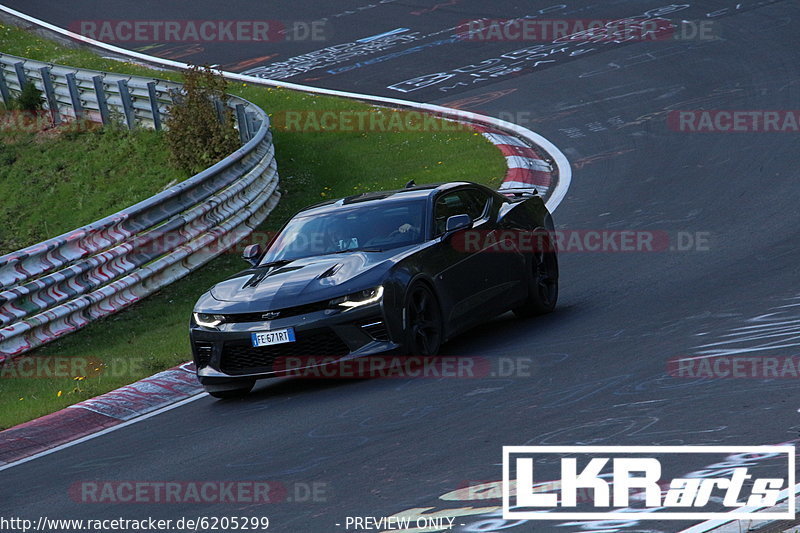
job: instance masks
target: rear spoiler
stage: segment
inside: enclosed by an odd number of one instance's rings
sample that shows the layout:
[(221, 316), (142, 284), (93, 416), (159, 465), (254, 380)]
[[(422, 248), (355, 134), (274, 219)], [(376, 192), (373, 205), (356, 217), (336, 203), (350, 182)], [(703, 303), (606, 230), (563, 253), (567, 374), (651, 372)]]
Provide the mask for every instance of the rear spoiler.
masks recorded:
[(538, 196), (538, 190), (534, 187), (513, 187), (511, 188), (507, 188), (499, 189), (498, 192), (512, 199), (521, 200), (529, 198), (534, 196)]

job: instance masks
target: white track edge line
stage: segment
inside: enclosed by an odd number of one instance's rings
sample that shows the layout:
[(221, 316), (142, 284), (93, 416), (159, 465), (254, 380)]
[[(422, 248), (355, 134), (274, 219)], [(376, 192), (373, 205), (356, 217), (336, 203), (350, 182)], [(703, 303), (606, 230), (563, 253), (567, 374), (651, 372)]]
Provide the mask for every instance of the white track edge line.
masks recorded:
[[(554, 159), (559, 170), (558, 183), (547, 202), (547, 206), (550, 211), (555, 211), (565, 197), (571, 182), (572, 173), (568, 159), (554, 144), (542, 136), (528, 129), (513, 123), (485, 115), (434, 105), (404, 100), (357, 93), (318, 88), (299, 84), (271, 80), (224, 71), (219, 71), (230, 79), (306, 92), (408, 107), (455, 116), (469, 121), (484, 122), (515, 133), (530, 140), (543, 149)], [(0, 4), (0, 10), (11, 15), (65, 36), (72, 39), (125, 56), (152, 63), (183, 69), (188, 69), (188, 64), (159, 58), (104, 43), (72, 32)]]
[[(131, 425), (192, 402), (209, 395), (205, 392), (199, 392), (194, 395), (174, 403), (165, 406), (127, 421), (120, 423), (97, 432), (54, 447), (16, 461), (0, 466), (0, 471), (2, 471), (50, 454), (90, 440), (114, 431)], [(95, 412), (88, 409), (86, 411)]]

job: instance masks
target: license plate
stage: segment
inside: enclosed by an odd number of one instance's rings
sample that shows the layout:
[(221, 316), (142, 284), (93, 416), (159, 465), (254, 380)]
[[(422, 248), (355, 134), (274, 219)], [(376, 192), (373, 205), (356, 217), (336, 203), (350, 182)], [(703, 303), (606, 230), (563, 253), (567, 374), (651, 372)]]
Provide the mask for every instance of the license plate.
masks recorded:
[(252, 345), (255, 347), (259, 347), (284, 343), (295, 342), (295, 334), (293, 328), (251, 333)]

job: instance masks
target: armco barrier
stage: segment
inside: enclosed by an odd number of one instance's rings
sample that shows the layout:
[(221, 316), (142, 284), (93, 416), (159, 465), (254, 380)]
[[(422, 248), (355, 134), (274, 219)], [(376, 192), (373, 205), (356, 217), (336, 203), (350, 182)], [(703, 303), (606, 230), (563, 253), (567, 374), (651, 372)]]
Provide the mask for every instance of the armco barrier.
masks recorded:
[[(46, 241), (0, 257), (0, 362), (85, 326), (91, 321), (115, 312), (191, 272), (246, 236), (265, 219), (279, 199), (277, 169), (267, 113), (245, 100), (232, 96), (228, 104), (234, 108), (243, 147), (208, 169), (148, 199), (95, 222)], [(83, 115), (104, 121), (122, 120), (129, 126), (159, 127), (170, 101), (170, 91), (181, 88), (178, 83), (116, 75), (43, 63), (0, 54), (0, 92), (5, 101), (27, 81), (33, 81), (45, 96), (46, 106), (56, 121)]]
[(18, 93), (26, 81), (33, 81), (42, 92), (44, 100), (54, 122), (59, 123), (67, 118), (85, 118), (106, 124), (113, 122), (122, 122), (130, 128), (140, 125), (160, 130), (167, 108), (172, 102), (170, 91), (180, 89), (180, 84), (160, 80), (142, 79), (129, 76), (76, 69), (0, 54), (0, 95), (7, 107), (14, 93)]

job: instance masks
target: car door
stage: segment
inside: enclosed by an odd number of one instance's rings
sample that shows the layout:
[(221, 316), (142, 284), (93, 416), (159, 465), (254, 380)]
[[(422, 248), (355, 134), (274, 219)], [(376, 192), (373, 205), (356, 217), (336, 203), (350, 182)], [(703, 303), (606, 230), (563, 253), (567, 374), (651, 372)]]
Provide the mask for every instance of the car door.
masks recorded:
[(525, 256), (520, 247), (519, 233), (506, 231), (498, 227), (497, 218), (499, 200), (490, 192), (478, 188), (468, 189), (467, 193), (481, 215), (476, 221), (472, 235), (471, 252), (478, 255), (476, 262), (483, 271), (482, 283), (487, 289), (485, 305), (495, 312), (505, 311), (511, 308), (526, 292), (527, 277)]
[[(484, 237), (493, 231), (491, 199), (489, 195), (481, 195), (476, 189), (463, 188), (441, 194), (435, 201), (433, 209), (433, 237), (440, 240), (437, 256), (439, 265), (437, 281), (440, 288), (447, 320), (458, 330), (506, 308), (508, 296), (513, 289), (507, 277), (520, 277), (513, 273), (519, 271), (518, 266), (510, 272), (503, 272), (512, 261), (510, 257), (501, 252)], [(448, 217), (467, 213), (473, 220), (473, 227), (447, 235), (444, 233)], [(477, 235), (479, 242), (478, 246), (465, 246)]]

